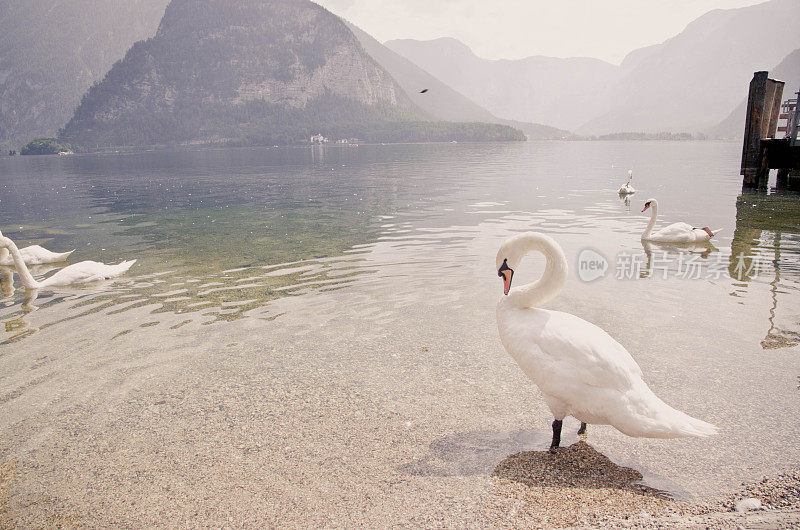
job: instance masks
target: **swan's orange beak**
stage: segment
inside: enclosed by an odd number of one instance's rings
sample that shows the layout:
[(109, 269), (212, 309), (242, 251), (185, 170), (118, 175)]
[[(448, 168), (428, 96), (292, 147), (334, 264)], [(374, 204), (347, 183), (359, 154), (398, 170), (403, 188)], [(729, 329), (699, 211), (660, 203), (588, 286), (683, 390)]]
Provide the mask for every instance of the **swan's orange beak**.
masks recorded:
[(646, 211), (650, 206), (650, 203), (646, 203), (643, 209), (642, 208), (642, 212)]
[(505, 259), (503, 263), (498, 272), (498, 276), (502, 278), (504, 282), (504, 294), (508, 296), (510, 289), (514, 271), (508, 266)]

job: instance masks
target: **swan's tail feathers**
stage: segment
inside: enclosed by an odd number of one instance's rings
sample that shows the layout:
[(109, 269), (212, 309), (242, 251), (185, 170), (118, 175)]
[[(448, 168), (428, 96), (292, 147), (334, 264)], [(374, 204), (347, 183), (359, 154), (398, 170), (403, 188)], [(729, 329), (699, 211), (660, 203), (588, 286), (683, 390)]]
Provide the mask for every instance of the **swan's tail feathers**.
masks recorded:
[(693, 227), (693, 230), (700, 230), (706, 233), (708, 237), (708, 239), (710, 239), (723, 230), (721, 228), (713, 231), (707, 226), (704, 227), (699, 229)]
[(653, 438), (707, 437), (718, 433), (716, 426), (683, 413), (664, 404), (666, 408), (646, 416), (640, 416), (633, 422), (624, 426), (627, 428), (621, 428), (615, 425), (620, 431), (630, 436)]
[(124, 261), (116, 265), (110, 266), (110, 270), (106, 276), (108, 278), (121, 275), (131, 268), (131, 266), (136, 262), (135, 258), (134, 260)]
[(55, 253), (53, 257), (54, 262), (59, 262), (66, 261), (69, 256), (76, 250), (74, 249), (67, 252), (61, 253)]
[(704, 421), (687, 415), (679, 411), (674, 411), (679, 413), (682, 417), (683, 421), (674, 423), (674, 431), (677, 436), (675, 437), (706, 437), (717, 434), (718, 430), (716, 426)]
[(131, 268), (135, 263), (137, 260), (136, 259), (132, 260), (124, 261), (117, 266), (124, 272)]
[(618, 417), (620, 424), (613, 424), (617, 429), (630, 436), (654, 438), (707, 437), (717, 433), (717, 427), (709, 423), (691, 416), (670, 406), (660, 399), (644, 384), (633, 393), (628, 396), (628, 415)]

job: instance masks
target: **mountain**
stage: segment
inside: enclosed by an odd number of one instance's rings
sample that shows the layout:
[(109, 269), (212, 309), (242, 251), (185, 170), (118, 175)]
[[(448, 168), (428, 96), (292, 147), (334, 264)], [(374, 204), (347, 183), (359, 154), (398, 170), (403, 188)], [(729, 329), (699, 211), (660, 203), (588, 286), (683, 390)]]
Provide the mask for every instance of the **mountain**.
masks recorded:
[(619, 67), (597, 59), (585, 58), (562, 59), (538, 56), (517, 60), (491, 60), (478, 57), (464, 43), (452, 38), (441, 38), (424, 42), (406, 39), (387, 41), (385, 45), (500, 118), (539, 123), (572, 130), (608, 108), (607, 91), (616, 79)]
[(753, 72), (775, 65), (797, 47), (797, 34), (786, 27), (787, 21), (800, 20), (800, 0), (770, 0), (761, 4), (741, 8), (711, 11), (692, 22), (679, 34), (665, 42), (632, 51), (618, 67), (595, 59), (532, 57), (514, 61), (481, 59), (465, 45), (451, 37), (427, 41), (395, 40), (384, 43), (388, 47), (499, 117), (546, 124), (592, 135), (620, 132), (706, 131), (724, 119), (746, 94)]
[[(800, 88), (800, 49), (796, 49), (770, 71), (770, 78), (785, 81), (783, 100), (797, 97), (796, 93)], [(741, 139), (744, 135), (744, 130), (747, 108), (747, 95), (744, 96), (738, 106), (732, 111), (728, 117), (709, 131), (711, 137)]]
[(80, 147), (126, 146), (177, 143), (279, 144), (306, 141), (317, 132), (334, 139), (354, 136), (369, 141), (415, 141), (495, 139), (520, 139), (521, 132), (495, 125), (479, 124), (464, 125), (424, 123), (425, 113), (415, 106), (389, 73), (368, 55), (343, 20), (308, 0), (171, 0), (154, 37), (136, 43), (96, 86), (91, 87), (59, 138)]
[(746, 94), (753, 72), (775, 65), (798, 46), (798, 36), (785, 25), (800, 18), (800, 0), (772, 0), (764, 3), (742, 8), (711, 11), (692, 22), (678, 35), (657, 46), (635, 52), (622, 63), (620, 78), (611, 89), (609, 110), (577, 130), (581, 133), (600, 134), (617, 131), (698, 131), (707, 130), (724, 119)]
[(193, 141), (209, 141), (245, 137), (278, 143), (312, 135), (319, 129), (335, 123), (369, 122), (416, 119), (419, 114), (391, 76), (368, 56), (347, 27), (335, 15), (307, 0), (172, 0), (153, 39), (137, 42), (98, 85), (91, 87), (61, 137), (79, 145), (138, 145)]
[(54, 135), (69, 119), (89, 86), (100, 79), (134, 42), (154, 35), (168, 0), (72, 0), (68, 2), (57, 0), (0, 0), (0, 146), (17, 148), (33, 137)]
[[(572, 134), (567, 131), (544, 125), (501, 119), (425, 71), (409, 60), (396, 53), (353, 24), (346, 22), (367, 53), (388, 71), (417, 106), (434, 119), (455, 122), (480, 122), (504, 124), (521, 129), (529, 138), (536, 139), (560, 138)], [(424, 89), (428, 90), (424, 93), (419, 93)]]

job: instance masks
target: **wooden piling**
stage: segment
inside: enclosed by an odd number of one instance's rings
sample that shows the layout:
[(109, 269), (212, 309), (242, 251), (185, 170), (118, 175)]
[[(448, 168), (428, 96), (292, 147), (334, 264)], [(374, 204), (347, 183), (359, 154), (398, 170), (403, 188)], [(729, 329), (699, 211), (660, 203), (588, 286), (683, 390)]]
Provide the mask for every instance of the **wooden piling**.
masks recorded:
[(743, 177), (743, 186), (753, 188), (766, 188), (769, 174), (769, 163), (762, 140), (775, 137), (783, 92), (784, 82), (769, 79), (767, 71), (760, 71), (755, 73), (750, 85), (746, 118), (741, 170)]

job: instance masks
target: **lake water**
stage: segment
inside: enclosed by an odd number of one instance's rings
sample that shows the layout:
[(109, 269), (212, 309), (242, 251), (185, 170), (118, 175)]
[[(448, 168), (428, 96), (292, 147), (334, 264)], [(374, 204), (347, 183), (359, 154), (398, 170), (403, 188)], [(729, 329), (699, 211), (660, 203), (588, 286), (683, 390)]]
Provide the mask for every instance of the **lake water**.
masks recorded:
[[(720, 435), (704, 440), (631, 440), (609, 427), (590, 427), (588, 442), (600, 453), (643, 474), (645, 483), (681, 499), (710, 500), (736, 489), (739, 483), (796, 466), (800, 453), (800, 196), (791, 193), (741, 194), (739, 143), (532, 142), (507, 144), (464, 144), (173, 151), (0, 159), (0, 230), (19, 245), (40, 244), (54, 251), (77, 249), (68, 261), (138, 259), (135, 266), (119, 280), (92, 287), (27, 293), (10, 269), (3, 269), (0, 327), (0, 460), (16, 477), (6, 491), (11, 519), (28, 524), (77, 520), (90, 524), (157, 524), (168, 517), (311, 524), (396, 522), (420, 523), (433, 513), (463, 514), (473, 500), (493, 494), (489, 473), (511, 453), (547, 447), (551, 418), (538, 393), (501, 347), (495, 325), (495, 304), (503, 289), (493, 265), (498, 245), (513, 232), (536, 230), (550, 234), (563, 246), (572, 267), (565, 291), (546, 307), (571, 312), (604, 328), (633, 354), (654, 391), (673, 406), (720, 426)], [(639, 212), (647, 198), (658, 198), (660, 225), (678, 221), (724, 229), (709, 248), (643, 247), (639, 237), (649, 217)], [(609, 263), (604, 276), (588, 283), (579, 276), (579, 254), (591, 248)], [(529, 256), (515, 276), (516, 286), (537, 278), (542, 260)], [(637, 192), (627, 202), (615, 194), (632, 168)], [(566, 422), (566, 444), (575, 440), (573, 424)]]

